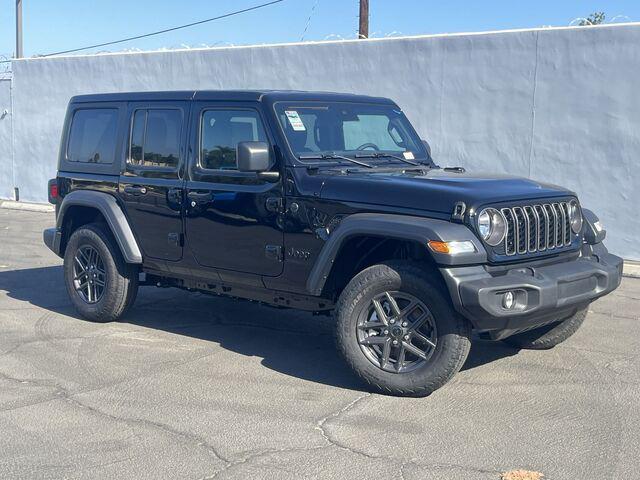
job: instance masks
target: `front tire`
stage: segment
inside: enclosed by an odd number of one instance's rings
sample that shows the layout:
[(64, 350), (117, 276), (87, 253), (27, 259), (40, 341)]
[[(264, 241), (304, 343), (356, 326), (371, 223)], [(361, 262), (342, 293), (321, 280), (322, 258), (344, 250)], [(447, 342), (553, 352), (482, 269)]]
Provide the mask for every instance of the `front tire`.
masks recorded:
[(441, 283), (435, 274), (408, 262), (395, 261), (369, 267), (355, 276), (343, 290), (336, 307), (338, 348), (346, 361), (358, 376), (377, 392), (402, 396), (426, 396), (447, 383), (460, 369), (466, 360), (470, 347), (470, 325), (454, 311)]
[(82, 226), (71, 235), (65, 251), (64, 262), (65, 283), (71, 300), (77, 311), (88, 320), (99, 322), (110, 322), (120, 318), (135, 300), (138, 287), (138, 277), (136, 267), (125, 262), (111, 232), (101, 224), (95, 223)]
[(583, 323), (586, 317), (588, 310), (588, 305), (579, 309), (572, 315), (564, 320), (529, 331), (528, 331), (505, 338), (503, 342), (515, 348), (525, 349), (540, 350), (550, 349), (563, 342), (573, 335)]

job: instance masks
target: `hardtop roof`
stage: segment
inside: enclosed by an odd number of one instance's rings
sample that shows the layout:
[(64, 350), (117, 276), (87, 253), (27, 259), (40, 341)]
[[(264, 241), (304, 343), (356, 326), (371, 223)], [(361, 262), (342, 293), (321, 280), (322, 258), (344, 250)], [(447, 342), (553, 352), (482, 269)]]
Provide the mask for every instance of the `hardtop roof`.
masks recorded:
[(72, 96), (70, 103), (117, 102), (130, 101), (177, 101), (200, 100), (235, 101), (266, 101), (272, 103), (278, 101), (328, 101), (361, 102), (387, 104), (396, 105), (393, 101), (387, 98), (343, 93), (286, 90), (189, 90), (185, 91), (163, 91), (107, 93)]

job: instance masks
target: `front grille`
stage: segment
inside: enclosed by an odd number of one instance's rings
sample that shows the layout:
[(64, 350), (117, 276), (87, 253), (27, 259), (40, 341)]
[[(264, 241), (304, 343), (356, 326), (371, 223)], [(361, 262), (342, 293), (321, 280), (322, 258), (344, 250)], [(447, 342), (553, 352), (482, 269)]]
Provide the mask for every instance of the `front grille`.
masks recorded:
[(571, 245), (572, 236), (569, 215), (569, 202), (564, 202), (519, 206), (508, 208), (502, 208), (501, 211), (505, 218), (507, 229), (504, 242), (504, 248), (506, 255), (524, 254), (556, 249)]

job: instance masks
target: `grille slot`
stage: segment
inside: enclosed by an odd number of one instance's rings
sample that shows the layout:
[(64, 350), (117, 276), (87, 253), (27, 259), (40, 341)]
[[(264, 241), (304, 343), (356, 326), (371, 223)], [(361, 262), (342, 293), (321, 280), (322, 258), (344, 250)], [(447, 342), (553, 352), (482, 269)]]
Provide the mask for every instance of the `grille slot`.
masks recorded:
[(539, 252), (560, 248), (571, 245), (572, 235), (569, 216), (569, 202), (558, 202), (557, 203), (541, 204), (502, 208), (501, 213), (505, 216), (507, 229), (504, 242), (505, 255), (512, 255)]

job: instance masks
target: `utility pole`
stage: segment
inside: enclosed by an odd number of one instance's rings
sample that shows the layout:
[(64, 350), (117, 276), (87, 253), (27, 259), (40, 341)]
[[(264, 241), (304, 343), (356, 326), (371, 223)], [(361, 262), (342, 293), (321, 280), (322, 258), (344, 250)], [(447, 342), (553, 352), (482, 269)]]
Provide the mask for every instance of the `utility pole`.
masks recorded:
[(22, 0), (16, 0), (16, 52), (15, 54), (16, 58), (23, 58), (23, 46), (22, 23)]
[(360, 0), (359, 23), (359, 38), (364, 39), (368, 38), (369, 34), (369, 0)]

